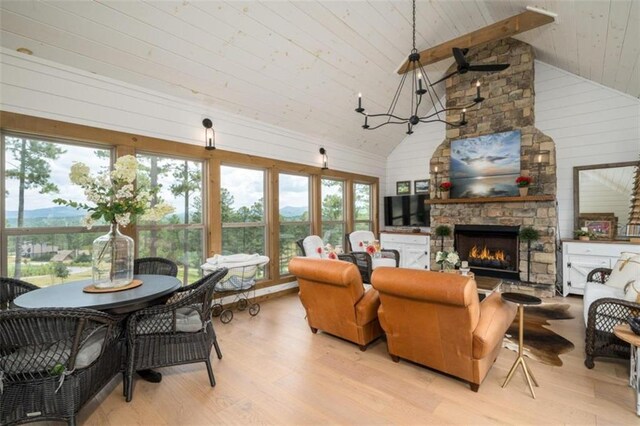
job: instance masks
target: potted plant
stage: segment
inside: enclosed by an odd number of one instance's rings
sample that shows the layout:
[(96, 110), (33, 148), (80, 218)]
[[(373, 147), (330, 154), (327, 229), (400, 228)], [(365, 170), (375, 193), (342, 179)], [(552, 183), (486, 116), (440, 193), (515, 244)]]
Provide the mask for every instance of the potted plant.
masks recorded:
[(531, 242), (539, 239), (540, 235), (539, 231), (538, 231), (532, 227), (528, 226), (529, 227), (523, 227), (520, 231), (519, 235), (520, 239), (527, 242), (527, 282), (530, 282), (531, 258)]
[(444, 251), (444, 237), (449, 237), (451, 234), (451, 230), (449, 226), (443, 225), (439, 225), (441, 226), (436, 227), (435, 231), (436, 237), (440, 237), (441, 243), (441, 251)]
[(439, 189), (441, 192), (441, 198), (444, 199), (448, 199), (449, 197), (449, 192), (452, 187), (452, 186), (451, 182), (445, 181), (446, 182), (441, 182), (439, 185)]
[(595, 237), (595, 235), (591, 232), (589, 232), (586, 228), (582, 228), (580, 229), (574, 230), (574, 238), (575, 238), (582, 241), (589, 241), (590, 239)]
[(520, 195), (521, 197), (527, 196), (529, 187), (532, 181), (532, 178), (528, 176), (519, 176), (515, 181), (519, 189)]

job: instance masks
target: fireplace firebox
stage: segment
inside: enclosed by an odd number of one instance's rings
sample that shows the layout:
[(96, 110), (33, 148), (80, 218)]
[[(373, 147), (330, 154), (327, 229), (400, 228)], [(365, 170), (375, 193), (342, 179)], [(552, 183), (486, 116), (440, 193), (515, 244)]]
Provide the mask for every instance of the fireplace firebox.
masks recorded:
[(454, 246), (461, 259), (468, 262), (471, 269), (476, 275), (489, 276), (519, 280), (519, 226), (466, 225), (456, 225), (454, 233)]

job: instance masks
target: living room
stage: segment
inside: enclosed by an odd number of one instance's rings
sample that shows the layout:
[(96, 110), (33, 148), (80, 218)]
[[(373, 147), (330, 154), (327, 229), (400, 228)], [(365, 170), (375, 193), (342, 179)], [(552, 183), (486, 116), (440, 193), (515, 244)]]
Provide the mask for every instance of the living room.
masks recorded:
[[(52, 309), (61, 289), (95, 280), (97, 248), (111, 221), (128, 241), (130, 258), (169, 258), (181, 287), (166, 287), (165, 299), (223, 266), (238, 270), (239, 292), (212, 291), (211, 316), (200, 325), (209, 344), (205, 359), (157, 362), (131, 356), (150, 342), (124, 336), (141, 333), (133, 314), (103, 306), (113, 324), (116, 351), (122, 354), (122, 367), (79, 400), (66, 396), (63, 415), (41, 401), (59, 399), (82, 369), (56, 361), (41, 375), (12, 374), (8, 361), (21, 359), (5, 327), (0, 342), (0, 384), (2, 423), (45, 420), (106, 424), (317, 423), (477, 424), (637, 423), (637, 385), (631, 366), (634, 345), (614, 334), (614, 328), (639, 315), (627, 274), (640, 250), (640, 147), (639, 2), (620, 0), (526, 2), (522, 1), (150, 2), (1, 1), (0, 6), (0, 111), (2, 180), (0, 276), (27, 282), (34, 290), (6, 301), (3, 287), (0, 313), (12, 321), (29, 308)], [(410, 351), (453, 353), (474, 360), (477, 354), (430, 331), (416, 339), (431, 342), (403, 353), (390, 328), (394, 303), (386, 285), (402, 287), (398, 280), (423, 288), (461, 288), (464, 308), (500, 319), (505, 329), (489, 333), (477, 367), (453, 368)], [(305, 299), (305, 287), (337, 268), (345, 268), (368, 307), (369, 342), (352, 340), (329, 324), (314, 325), (318, 308), (342, 327), (341, 311)], [(142, 196), (152, 208), (167, 207), (156, 219), (117, 216), (107, 209), (92, 211), (90, 180), (113, 167), (125, 176), (127, 159), (137, 164), (137, 186), (153, 188)], [(405, 310), (418, 332), (437, 320), (421, 318), (418, 306)], [(299, 259), (312, 261), (313, 278), (294, 273)], [(40, 396), (35, 377), (48, 382), (52, 395)], [(151, 291), (142, 279), (138, 286), (112, 295)], [(355, 231), (373, 232), (373, 238), (350, 240)], [(76, 307), (76, 296), (60, 298), (63, 307)], [(29, 407), (16, 409), (27, 393), (34, 395)], [(17, 400), (9, 390), (29, 381)], [(320, 245), (303, 245), (308, 236), (320, 236)], [(540, 306), (504, 294), (524, 294)], [(342, 297), (327, 289), (318, 300)], [(444, 334), (457, 335), (467, 324), (454, 326)], [(231, 290), (236, 281), (218, 277)], [(604, 329), (602, 318), (618, 318)], [(625, 302), (602, 304), (604, 297)]]

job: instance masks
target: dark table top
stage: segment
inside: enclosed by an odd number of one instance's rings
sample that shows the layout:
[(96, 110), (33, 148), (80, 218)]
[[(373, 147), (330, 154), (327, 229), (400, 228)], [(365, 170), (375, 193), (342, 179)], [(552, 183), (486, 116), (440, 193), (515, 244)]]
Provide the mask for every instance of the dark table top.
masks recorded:
[(504, 292), (506, 293), (501, 293), (502, 299), (511, 302), (524, 305), (537, 305), (541, 304), (541, 299), (537, 297), (521, 293), (509, 292)]
[(141, 286), (127, 290), (109, 293), (83, 293), (83, 288), (91, 284), (91, 280), (78, 281), (39, 289), (24, 294), (16, 298), (13, 303), (18, 308), (89, 308), (116, 314), (123, 314), (135, 311), (158, 303), (158, 299), (167, 298), (181, 286), (181, 282), (175, 277), (160, 275), (135, 275), (134, 278), (144, 281)]

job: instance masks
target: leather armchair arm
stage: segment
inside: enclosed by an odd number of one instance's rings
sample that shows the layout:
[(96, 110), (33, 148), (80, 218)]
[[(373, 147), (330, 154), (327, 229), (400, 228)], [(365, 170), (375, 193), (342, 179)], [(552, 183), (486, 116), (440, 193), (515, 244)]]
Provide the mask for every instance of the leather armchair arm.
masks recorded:
[(367, 324), (378, 317), (378, 309), (380, 305), (380, 300), (378, 291), (372, 288), (367, 291), (357, 303), (355, 306), (356, 312), (356, 324), (362, 326)]
[(473, 332), (473, 359), (481, 359), (491, 353), (495, 347), (501, 343), (507, 330), (515, 318), (517, 307), (515, 304), (504, 302), (499, 293), (495, 292), (482, 301), (480, 305), (480, 318), (475, 330)]

